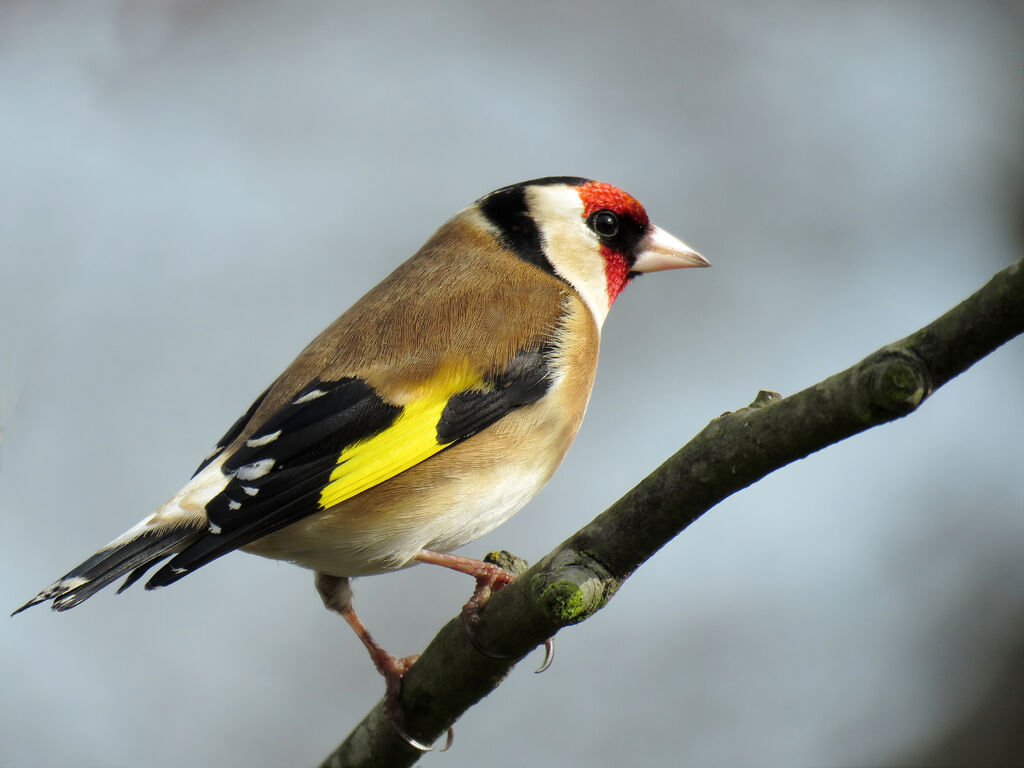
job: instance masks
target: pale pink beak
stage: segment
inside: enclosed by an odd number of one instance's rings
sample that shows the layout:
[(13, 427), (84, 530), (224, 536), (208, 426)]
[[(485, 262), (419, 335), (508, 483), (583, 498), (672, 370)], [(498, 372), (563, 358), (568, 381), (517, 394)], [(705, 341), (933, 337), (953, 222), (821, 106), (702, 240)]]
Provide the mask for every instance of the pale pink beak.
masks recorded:
[(693, 267), (709, 267), (710, 263), (693, 249), (666, 231), (652, 224), (640, 244), (638, 257), (630, 270), (641, 273)]

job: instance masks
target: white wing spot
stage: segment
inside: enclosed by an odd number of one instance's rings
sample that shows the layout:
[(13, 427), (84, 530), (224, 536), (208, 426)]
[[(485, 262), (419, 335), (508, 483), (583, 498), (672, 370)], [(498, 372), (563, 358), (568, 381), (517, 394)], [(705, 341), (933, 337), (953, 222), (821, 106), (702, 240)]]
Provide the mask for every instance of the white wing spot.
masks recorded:
[(247, 486), (242, 486), (242, 490), (249, 496), (254, 496), (258, 493), (259, 489), (257, 487)]
[(232, 511), (236, 511), (242, 507), (241, 503), (233, 499), (229, 499), (228, 504), (228, 509)]
[(187, 573), (189, 569), (178, 567), (174, 567), (171, 569), (174, 574), (179, 575)]
[(241, 467), (236, 471), (235, 476), (240, 480), (247, 481), (257, 479), (264, 476), (270, 472), (276, 462), (274, 458), (269, 458), (250, 463)]
[(211, 534), (216, 535), (220, 534), (222, 531), (222, 527), (211, 522), (208, 526), (208, 530)]
[(246, 441), (246, 446), (250, 448), (257, 448), (268, 444), (274, 441), (281, 435), (282, 431), (280, 429), (272, 433), (263, 436), (252, 438)]
[(301, 405), (316, 399), (327, 394), (325, 391), (319, 389), (315, 389), (298, 398), (293, 401), (293, 405)]

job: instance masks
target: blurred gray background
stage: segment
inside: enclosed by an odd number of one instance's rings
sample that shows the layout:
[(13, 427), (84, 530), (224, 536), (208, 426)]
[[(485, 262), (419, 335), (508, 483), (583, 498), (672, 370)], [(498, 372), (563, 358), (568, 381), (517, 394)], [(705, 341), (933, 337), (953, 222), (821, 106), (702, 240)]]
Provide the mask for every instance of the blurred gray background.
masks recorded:
[[(567, 461), (545, 491), (511, 522), (462, 551), (473, 556), (504, 547), (534, 561), (607, 506), (717, 414), (746, 405), (761, 387), (792, 394), (936, 317), (1024, 252), (1024, 13), (1017, 3), (557, 3), (107, 2), (0, 4), (0, 607), (8, 612), (173, 494), (232, 420), (319, 330), (417, 248), (449, 215), (495, 187), (541, 175), (578, 174), (616, 183), (642, 200), (654, 221), (705, 253), (714, 269), (644, 277), (619, 298), (605, 328), (601, 367), (587, 420)], [(938, 392), (917, 414), (813, 455), (719, 505), (646, 564), (599, 616), (559, 635), (556, 664), (542, 676), (530, 674), (538, 654), (458, 723), (454, 749), (425, 766), (756, 766), (1019, 765), (1024, 639), (1024, 473), (1022, 463), (1024, 343), (1017, 339)], [(39, 609), (0, 623), (0, 766), (314, 766), (382, 694), (383, 685), (347, 626), (322, 609), (307, 571), (234, 553), (165, 591), (105, 593), (66, 615)], [(416, 653), (467, 598), (472, 583), (457, 574), (425, 568), (356, 582), (356, 607), (392, 653)]]

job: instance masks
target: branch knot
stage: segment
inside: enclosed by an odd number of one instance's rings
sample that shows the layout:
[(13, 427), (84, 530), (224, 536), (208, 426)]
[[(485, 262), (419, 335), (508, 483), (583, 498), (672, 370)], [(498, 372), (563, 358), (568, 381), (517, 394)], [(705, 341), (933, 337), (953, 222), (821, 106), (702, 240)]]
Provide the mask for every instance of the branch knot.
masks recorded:
[(867, 400), (866, 404), (872, 413), (896, 417), (905, 415), (915, 410), (931, 392), (930, 377), (924, 362), (915, 354), (905, 349), (885, 348), (866, 360), (856, 375), (862, 391)]
[(538, 600), (545, 615), (556, 628), (572, 625), (584, 620), (604, 606), (617, 590), (620, 582), (590, 553), (569, 549), (556, 552), (550, 561), (546, 560), (540, 564), (541, 570), (531, 579), (530, 588)]

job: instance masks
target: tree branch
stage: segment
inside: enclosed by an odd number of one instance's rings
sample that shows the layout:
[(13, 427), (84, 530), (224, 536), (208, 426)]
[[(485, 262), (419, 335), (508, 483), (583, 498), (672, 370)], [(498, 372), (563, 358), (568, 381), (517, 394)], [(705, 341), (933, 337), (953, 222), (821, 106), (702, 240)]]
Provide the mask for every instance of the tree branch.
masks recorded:
[[(457, 617), (442, 628), (404, 679), (401, 698), (411, 735), (429, 744), (467, 709), (496, 687), (516, 662), (563, 627), (582, 621), (604, 606), (634, 570), (712, 506), (773, 471), (854, 434), (911, 413), (939, 387), (1024, 330), (1024, 258), (996, 274), (985, 286), (941, 317), (910, 336), (883, 347), (855, 365), (787, 398), (763, 391), (749, 407), (720, 416), (622, 498), (492, 598), (482, 613), (479, 638), (483, 646), (508, 658), (488, 658), (473, 649)], [(421, 755), (398, 737), (386, 720), (381, 701), (323, 763), (321, 768), (381, 765), (411, 766)]]

